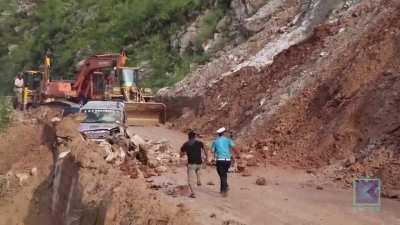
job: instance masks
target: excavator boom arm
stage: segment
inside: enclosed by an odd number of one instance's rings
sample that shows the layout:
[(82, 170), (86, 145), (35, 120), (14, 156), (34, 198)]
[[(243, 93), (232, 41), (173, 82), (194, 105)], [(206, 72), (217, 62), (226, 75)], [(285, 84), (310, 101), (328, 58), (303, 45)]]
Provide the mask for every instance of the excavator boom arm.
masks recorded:
[(87, 81), (93, 72), (101, 69), (117, 67), (118, 68), (124, 66), (126, 61), (126, 55), (123, 51), (121, 54), (98, 55), (88, 58), (81, 67), (76, 76), (76, 80), (73, 86), (73, 90), (76, 90), (78, 96), (83, 96), (87, 97), (85, 91), (87, 87), (88, 83)]

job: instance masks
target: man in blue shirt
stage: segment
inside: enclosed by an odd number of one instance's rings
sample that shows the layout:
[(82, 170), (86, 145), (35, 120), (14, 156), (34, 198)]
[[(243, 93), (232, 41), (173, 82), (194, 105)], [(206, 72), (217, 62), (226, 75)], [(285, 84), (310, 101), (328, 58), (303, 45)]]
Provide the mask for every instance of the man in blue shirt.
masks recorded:
[(224, 136), (226, 130), (224, 127), (217, 130), (218, 136), (214, 141), (212, 145), (212, 150), (214, 153), (215, 158), (216, 162), (217, 172), (220, 178), (220, 190), (221, 194), (225, 197), (227, 196), (228, 189), (227, 176), (228, 171), (231, 165), (231, 162), (232, 154), (234, 150), (234, 144), (232, 140), (231, 139)]

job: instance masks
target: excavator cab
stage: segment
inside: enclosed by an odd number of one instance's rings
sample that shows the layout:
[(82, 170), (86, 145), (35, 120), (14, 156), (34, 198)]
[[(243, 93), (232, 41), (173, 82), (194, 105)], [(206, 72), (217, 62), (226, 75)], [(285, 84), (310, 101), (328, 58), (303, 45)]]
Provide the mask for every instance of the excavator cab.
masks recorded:
[(144, 94), (144, 90), (139, 86), (140, 81), (139, 72), (139, 68), (129, 67), (120, 67), (117, 71), (118, 82), (114, 82), (118, 84), (119, 94), (124, 99), (127, 116), (127, 124), (132, 126), (149, 125), (156, 125), (165, 122), (166, 114), (166, 107), (164, 104), (155, 102), (153, 101), (151, 96)]

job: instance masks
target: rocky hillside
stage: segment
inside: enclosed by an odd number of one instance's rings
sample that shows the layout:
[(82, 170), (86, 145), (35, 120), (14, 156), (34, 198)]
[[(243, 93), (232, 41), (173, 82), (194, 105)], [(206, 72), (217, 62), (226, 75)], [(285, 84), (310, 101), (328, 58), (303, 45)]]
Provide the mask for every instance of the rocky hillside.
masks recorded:
[(73, 77), (75, 65), (89, 55), (111, 52), (119, 52), (121, 48), (125, 48), (130, 58), (128, 63), (133, 66), (140, 66), (144, 69), (146, 77), (146, 86), (157, 88), (174, 84), (199, 65), (203, 64), (211, 60), (217, 52), (227, 46), (233, 46), (243, 42), (248, 36), (247, 32), (242, 32), (244, 18), (253, 13), (268, 0), (247, 1), (233, 0), (171, 0), (167, 1), (147, 0), (112, 1), (106, 0), (51, 0), (47, 1), (27, 0), (10, 1), (6, 0), (0, 0), (0, 74), (1, 78), (0, 85), (2, 92), (9, 87), (10, 82), (16, 73), (28, 69), (38, 69), (46, 51), (50, 51), (54, 57), (54, 76)]
[(305, 168), (315, 168), (337, 180), (342, 180), (349, 184), (354, 176), (378, 176), (382, 178), (387, 189), (400, 187), (399, 161), (400, 157), (398, 137), (400, 122), (398, 103), (399, 99), (399, 38), (400, 5), (398, 1), (384, 0), (344, 1), (340, 0), (330, 1), (314, 0), (308, 1), (270, 0), (253, 15), (247, 17), (243, 20), (248, 23), (248, 29), (254, 28), (254, 34), (244, 43), (225, 52), (219, 58), (200, 68), (174, 87), (160, 91), (161, 98), (169, 105), (170, 117), (176, 126), (182, 128), (194, 128), (205, 134), (212, 134), (220, 126), (227, 126), (243, 149), (272, 163), (282, 162)]

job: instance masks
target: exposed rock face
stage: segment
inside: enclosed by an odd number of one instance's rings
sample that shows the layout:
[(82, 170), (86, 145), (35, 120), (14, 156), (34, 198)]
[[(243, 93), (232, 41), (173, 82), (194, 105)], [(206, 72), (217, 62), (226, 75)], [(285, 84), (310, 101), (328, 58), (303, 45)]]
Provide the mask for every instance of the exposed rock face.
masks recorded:
[(212, 55), (216, 54), (221, 48), (230, 43), (236, 45), (241, 43), (248, 37), (248, 31), (245, 26), (245, 19), (256, 12), (259, 8), (265, 4), (266, 0), (233, 0), (224, 17), (220, 19), (215, 29), (216, 31), (210, 38), (203, 43), (198, 43), (198, 40), (203, 20), (213, 9), (206, 10), (192, 23), (185, 29), (185, 31), (172, 38), (171, 46), (179, 51), (180, 55), (183, 56), (188, 53), (196, 51), (204, 51)]
[(253, 33), (255, 33), (260, 31), (265, 28), (265, 23), (267, 23), (269, 19), (270, 20), (274, 13), (275, 12), (277, 11), (279, 7), (283, 6), (284, 2), (285, 1), (279, 0), (273, 0), (269, 1), (264, 5), (253, 15), (244, 19), (245, 25), (244, 25), (247, 30)]
[(18, 0), (17, 3), (18, 7), (17, 9), (17, 13), (26, 15), (27, 16), (32, 16), (37, 6), (37, 1), (33, 0)]
[[(274, 162), (281, 161), (294, 165), (310, 168), (317, 168), (332, 165), (337, 161), (349, 159), (344, 167), (337, 168), (347, 175), (340, 178), (349, 181), (355, 176), (380, 176), (385, 184), (393, 188), (399, 187), (398, 183), (387, 178), (391, 176), (398, 177), (394, 172), (398, 166), (395, 162), (399, 157), (397, 136), (399, 119), (395, 116), (399, 113), (395, 103), (398, 99), (397, 77), (399, 73), (398, 37), (399, 2), (390, 0), (342, 1), (303, 1), (297, 4), (293, 1), (270, 1), (250, 18), (259, 19), (258, 15), (265, 15), (266, 25), (263, 29), (254, 26), (259, 32), (251, 37), (243, 44), (227, 52), (204, 67), (200, 68), (174, 87), (159, 94), (177, 118), (171, 117), (176, 127), (197, 129), (206, 134), (211, 134), (217, 127), (228, 127), (246, 151), (255, 150), (263, 158)], [(179, 104), (174, 104), (175, 100), (179, 100)]]
[(197, 39), (198, 35), (198, 21), (196, 21), (188, 27), (185, 33), (180, 37), (178, 42), (179, 50), (180, 55), (182, 56), (186, 53), (190, 51), (195, 51), (195, 43)]
[[(200, 96), (215, 83), (227, 75), (234, 74), (233, 72), (252, 67), (259, 69), (273, 62), (274, 57), (291, 46), (301, 42), (311, 35), (312, 30), (316, 26), (324, 23), (329, 15), (335, 10), (341, 7), (344, 1), (338, 0), (328, 2), (324, 1), (314, 0), (305, 6), (289, 0), (277, 0), (269, 1), (252, 16), (248, 17), (246, 13), (245, 7), (240, 0), (231, 2), (234, 5), (239, 5), (232, 8), (236, 9), (237, 20), (241, 25), (245, 23), (249, 30), (261, 30), (245, 42), (237, 47), (224, 53), (221, 57), (191, 73), (171, 90), (167, 92), (158, 93), (163, 97), (193, 97)], [(235, 31), (240, 31), (242, 28), (232, 25)]]
[[(251, 36), (247, 41), (234, 48), (225, 50), (213, 61), (197, 69), (190, 74), (183, 80), (170, 89), (160, 89), (159, 96), (168, 103), (170, 98), (172, 102), (179, 102), (181, 105), (176, 107), (174, 106), (169, 108), (176, 108), (181, 109), (186, 107), (194, 108), (193, 106), (198, 105), (198, 101), (195, 99), (205, 94), (206, 90), (221, 79), (221, 75), (230, 71), (238, 65), (253, 55), (274, 38), (276, 31), (295, 19), (301, 12), (301, 5), (291, 1), (283, 0), (281, 1), (268, 1), (266, 6), (260, 8), (260, 12), (249, 18), (244, 17), (243, 26), (250, 26), (251, 24), (262, 23), (258, 29), (263, 30)], [(182, 114), (175, 111), (169, 115), (181, 115)], [(232, 24), (232, 16), (231, 19), (223, 18), (222, 21), (230, 20)], [(268, 11), (268, 13), (260, 13), (263, 11)], [(176, 97), (180, 99), (175, 101)], [(233, 29), (237, 31), (238, 28)]]

